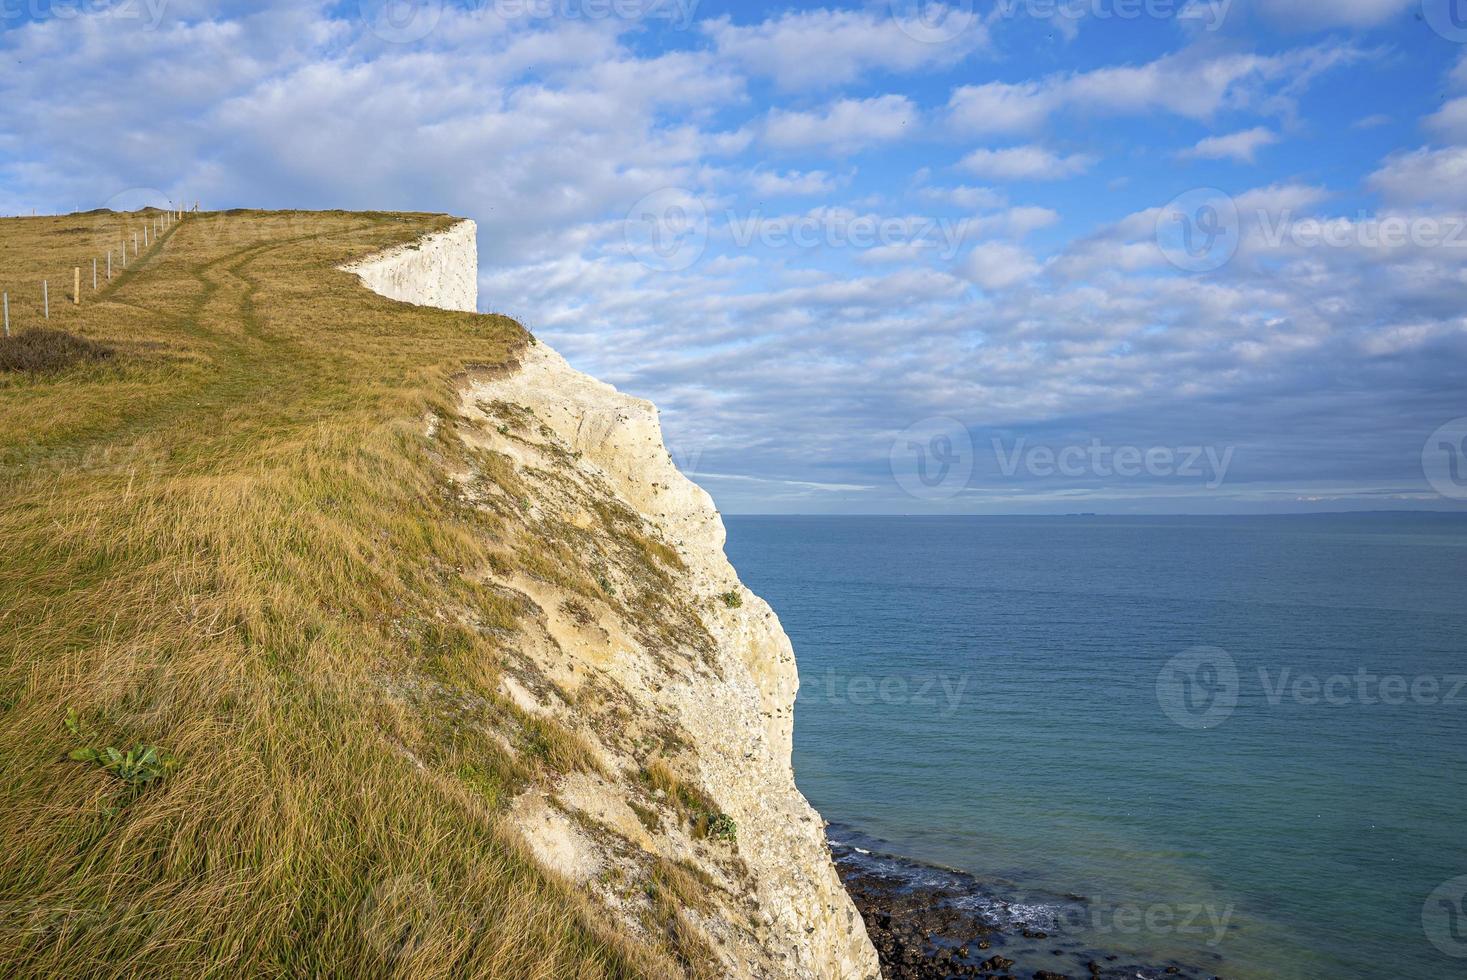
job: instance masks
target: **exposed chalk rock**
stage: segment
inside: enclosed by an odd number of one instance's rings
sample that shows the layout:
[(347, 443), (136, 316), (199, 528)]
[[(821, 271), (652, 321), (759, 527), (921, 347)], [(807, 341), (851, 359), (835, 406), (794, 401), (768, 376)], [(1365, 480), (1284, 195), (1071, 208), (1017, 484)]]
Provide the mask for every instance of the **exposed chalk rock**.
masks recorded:
[(343, 271), (354, 272), (368, 288), (386, 297), (408, 303), (451, 310), (473, 312), (477, 310), (477, 224), (471, 220), (463, 220), (446, 230), (343, 267)]
[[(676, 553), (659, 573), (659, 602), (698, 625), (697, 636), (655, 631), (665, 622), (638, 622), (629, 598), (644, 580), (606, 560), (591, 540), (584, 557), (607, 581), (603, 600), (518, 572), (493, 584), (525, 597), (539, 613), (517, 642), (526, 676), (506, 682), (505, 696), (574, 730), (597, 751), (606, 772), (568, 776), (551, 794), (533, 789), (510, 810), (535, 855), (599, 900), (636, 935), (635, 889), (618, 892), (607, 869), (641, 870), (658, 859), (692, 868), (707, 885), (709, 908), (688, 914), (689, 924), (703, 934), (720, 976), (868, 980), (879, 977), (877, 955), (828, 855), (821, 820), (796, 788), (791, 767), (793, 707), (798, 681), (792, 646), (768, 604), (742, 586), (723, 552), (725, 529), (710, 496), (680, 473), (665, 448), (655, 407), (575, 370), (543, 343), (531, 343), (510, 373), (465, 382), (456, 426), (466, 440), (510, 464), (526, 498), (515, 503), (527, 521), (542, 513), (589, 536), (605, 534), (607, 511), (636, 524), (634, 538)], [(368, 286), (405, 302), (473, 308), (475, 296), (462, 285), (476, 279), (472, 221), (406, 249), (396, 249), (352, 267)], [(736, 825), (736, 840), (697, 839), (664, 792), (649, 790), (644, 772), (654, 757), (668, 760)]]

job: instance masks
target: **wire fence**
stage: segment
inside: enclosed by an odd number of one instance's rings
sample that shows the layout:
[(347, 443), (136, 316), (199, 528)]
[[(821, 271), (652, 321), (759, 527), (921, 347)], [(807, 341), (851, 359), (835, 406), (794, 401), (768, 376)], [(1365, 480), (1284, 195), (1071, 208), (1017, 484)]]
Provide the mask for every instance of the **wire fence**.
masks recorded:
[[(104, 254), (91, 256), (86, 260), (90, 266), (90, 295), (99, 292), (159, 243), (164, 235), (189, 213), (182, 209), (171, 209), (143, 215), (148, 219), (140, 229), (134, 224), (119, 228), (117, 249), (108, 248)], [(70, 294), (62, 299), (78, 306), (83, 302), (85, 265), (75, 265), (71, 271)], [(7, 338), (24, 325), (17, 323), (13, 327), (11, 317), (11, 289), (0, 290), (0, 307), (3, 311), (3, 336)], [(51, 278), (42, 278), (38, 284), (41, 301), (40, 310), (42, 325), (51, 319)], [(65, 283), (64, 272), (59, 282)]]

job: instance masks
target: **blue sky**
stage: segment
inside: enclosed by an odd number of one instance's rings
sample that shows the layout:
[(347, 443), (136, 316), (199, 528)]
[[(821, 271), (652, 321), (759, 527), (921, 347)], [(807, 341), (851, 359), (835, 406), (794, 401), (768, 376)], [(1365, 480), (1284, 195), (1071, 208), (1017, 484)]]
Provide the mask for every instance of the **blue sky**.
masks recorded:
[(906, 0), (847, 6), (730, 4), (706, 0), (517, 0), (248, 4), (145, 0), (0, 0), (0, 215), (186, 200), (222, 207), (439, 209), (480, 222), (482, 307), (515, 315), (579, 367), (659, 404), (674, 458), (730, 512), (1065, 513), (1243, 512), (1467, 507), (1467, 0), (1005, 0), (947, 5)]

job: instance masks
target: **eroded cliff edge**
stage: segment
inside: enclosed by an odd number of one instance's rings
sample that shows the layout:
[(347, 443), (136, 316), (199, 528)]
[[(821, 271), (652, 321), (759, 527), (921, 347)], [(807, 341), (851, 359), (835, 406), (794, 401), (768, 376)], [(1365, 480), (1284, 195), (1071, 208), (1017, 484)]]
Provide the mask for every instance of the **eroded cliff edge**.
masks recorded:
[[(466, 572), (524, 611), (525, 628), (511, 638), (501, 689), (522, 709), (572, 731), (591, 759), (551, 787), (537, 786), (514, 799), (510, 816), (542, 864), (576, 883), (635, 937), (655, 939), (655, 901), (677, 896), (676, 925), (699, 954), (683, 964), (696, 976), (871, 978), (879, 976), (876, 954), (828, 856), (820, 820), (794, 785), (790, 761), (797, 673), (790, 643), (769, 605), (742, 586), (723, 552), (725, 529), (710, 497), (677, 470), (665, 449), (655, 407), (576, 371), (544, 344), (531, 343), (513, 368), (463, 380), (455, 418), (429, 419), (429, 427), (451, 425), (482, 462), (454, 475), (453, 493), (466, 502), (513, 518), (545, 547), (517, 551), (518, 559)], [(351, 266), (368, 287), (399, 301), (463, 310), (476, 308), (476, 226), (468, 222)]]

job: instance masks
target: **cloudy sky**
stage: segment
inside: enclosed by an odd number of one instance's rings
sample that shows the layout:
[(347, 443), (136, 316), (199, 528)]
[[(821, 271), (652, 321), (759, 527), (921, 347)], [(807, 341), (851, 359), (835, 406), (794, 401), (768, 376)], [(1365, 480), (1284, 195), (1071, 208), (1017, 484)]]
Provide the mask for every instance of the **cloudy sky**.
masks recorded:
[(224, 207), (446, 210), (480, 222), (482, 308), (513, 314), (581, 368), (660, 405), (674, 458), (730, 512), (1236, 512), (1467, 506), (1467, 0), (979, 0), (951, 5), (900, 0), (846, 6), (733, 4), (719, 0), (367, 0), (337, 4), (131, 0), (0, 0), (0, 214), (47, 213), (176, 198)]

